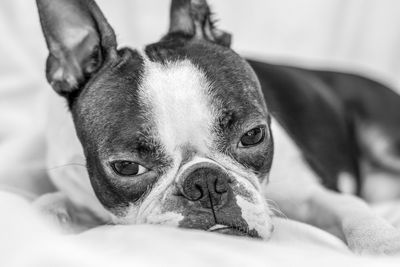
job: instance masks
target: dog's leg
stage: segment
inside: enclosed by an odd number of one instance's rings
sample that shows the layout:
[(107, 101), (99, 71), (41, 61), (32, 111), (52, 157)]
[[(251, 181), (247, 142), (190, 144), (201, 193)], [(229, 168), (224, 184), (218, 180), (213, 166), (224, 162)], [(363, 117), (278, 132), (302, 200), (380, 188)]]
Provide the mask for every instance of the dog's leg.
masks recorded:
[(37, 199), (33, 204), (39, 211), (44, 218), (45, 219), (65, 233), (78, 233), (83, 231), (105, 223), (89, 210), (88, 209), (80, 208), (73, 204), (63, 192), (52, 193), (46, 194)]
[(378, 217), (364, 201), (354, 196), (337, 193), (326, 189), (318, 183), (318, 177), (308, 166), (304, 161), (300, 151), (292, 140), (280, 126), (275, 122), (272, 126), (276, 150), (270, 176), (271, 181), (263, 186), (264, 194), (267, 199), (271, 199), (276, 202), (283, 213), (290, 218), (314, 225), (330, 232), (343, 239), (354, 252), (361, 253), (384, 253), (388, 254), (400, 252), (400, 232), (384, 220)]
[[(266, 197), (275, 201), (283, 213), (290, 218), (311, 224), (334, 234), (346, 242), (351, 250), (357, 253), (364, 254), (391, 254), (400, 253), (400, 231), (378, 216), (373, 211), (364, 201), (354, 196), (337, 193), (326, 189), (314, 183), (313, 187), (305, 185), (297, 187), (298, 192), (296, 193), (292, 190), (285, 190), (281, 187), (271, 186), (265, 193)], [(279, 193), (276, 193), (277, 188)]]
[(339, 234), (347, 243), (352, 250), (358, 253), (368, 253), (389, 254), (400, 253), (400, 231), (395, 228), (383, 219), (377, 216), (365, 202), (358, 198), (350, 195), (344, 195), (321, 188), (313, 193), (307, 201), (306, 205), (308, 209), (303, 220), (308, 222), (321, 228), (326, 229)]

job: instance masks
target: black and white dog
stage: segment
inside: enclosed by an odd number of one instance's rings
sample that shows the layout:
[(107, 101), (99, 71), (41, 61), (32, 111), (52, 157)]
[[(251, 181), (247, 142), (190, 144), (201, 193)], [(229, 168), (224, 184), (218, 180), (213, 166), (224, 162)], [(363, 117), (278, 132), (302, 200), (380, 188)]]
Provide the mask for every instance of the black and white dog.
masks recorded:
[[(85, 176), (57, 183), (60, 193), (42, 197), (38, 201), (43, 210), (48, 210), (57, 215), (68, 210), (67, 220), (82, 208), (74, 200), (87, 198), (92, 200), (79, 204), (105, 223), (132, 224), (142, 223), (167, 225), (269, 239), (274, 230), (270, 219), (273, 214), (265, 199), (273, 199), (288, 217), (315, 225), (339, 236), (357, 253), (400, 253), (400, 232), (373, 213), (360, 198), (338, 193), (338, 179), (352, 179), (360, 185), (360, 160), (390, 173), (400, 174), (400, 97), (382, 85), (360, 77), (340, 73), (313, 71), (245, 60), (230, 49), (230, 35), (215, 28), (210, 16), (210, 10), (205, 0), (172, 0), (169, 32), (158, 42), (147, 46), (141, 51), (128, 48), (118, 48), (114, 32), (93, 0), (37, 0), (41, 23), (50, 54), (47, 60), (47, 78), (53, 89), (67, 101), (86, 160), (89, 184)], [(102, 203), (103, 210), (92, 208), (90, 203)], [(96, 196), (87, 194), (92, 189)]]

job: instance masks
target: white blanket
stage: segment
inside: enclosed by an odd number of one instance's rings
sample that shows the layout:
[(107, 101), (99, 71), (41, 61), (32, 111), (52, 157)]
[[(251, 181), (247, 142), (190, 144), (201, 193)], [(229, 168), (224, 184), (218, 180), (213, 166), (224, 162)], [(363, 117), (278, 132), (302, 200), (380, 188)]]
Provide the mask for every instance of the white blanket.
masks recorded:
[(39, 266), (43, 267), (64, 266), (91, 266), (95, 267), (108, 266), (286, 266), (380, 266), (399, 266), (400, 257), (384, 258), (361, 257), (351, 254), (343, 243), (334, 237), (322, 231), (310, 226), (284, 219), (274, 219), (275, 231), (273, 238), (269, 241), (254, 240), (192, 230), (185, 230), (156, 226), (145, 225), (123, 226), (106, 226), (97, 228), (78, 235), (65, 235), (58, 233), (57, 229), (43, 221), (35, 212), (29, 202), (14, 193), (0, 192), (0, 213), (5, 215), (0, 222), (0, 266)]

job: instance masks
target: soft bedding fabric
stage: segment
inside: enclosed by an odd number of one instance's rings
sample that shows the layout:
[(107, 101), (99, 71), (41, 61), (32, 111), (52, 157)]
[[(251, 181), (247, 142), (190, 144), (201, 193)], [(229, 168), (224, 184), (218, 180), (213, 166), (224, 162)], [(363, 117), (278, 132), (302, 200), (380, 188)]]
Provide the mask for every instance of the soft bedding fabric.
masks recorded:
[(0, 266), (75, 266), (79, 267), (88, 266), (98, 267), (105, 266), (283, 266), (319, 266), (398, 266), (400, 257), (377, 258), (356, 256), (350, 253), (342, 242), (327, 233), (310, 226), (284, 219), (274, 219), (275, 225), (275, 233), (271, 241), (264, 241), (233, 237), (199, 231), (178, 229), (158, 226), (143, 225), (125, 226), (104, 226), (76, 235), (62, 235), (53, 227), (44, 222), (35, 212), (27, 200), (13, 193), (5, 192), (0, 192), (0, 214), (8, 214), (0, 222)]

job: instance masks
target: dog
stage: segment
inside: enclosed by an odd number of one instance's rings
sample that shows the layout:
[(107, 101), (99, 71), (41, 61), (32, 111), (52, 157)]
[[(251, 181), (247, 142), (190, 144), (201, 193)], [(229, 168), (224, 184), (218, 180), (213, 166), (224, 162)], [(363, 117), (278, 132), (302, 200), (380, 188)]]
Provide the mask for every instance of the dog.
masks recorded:
[[(376, 88), (387, 93), (390, 109), (398, 109), (399, 97), (389, 89), (364, 78), (348, 74), (310, 70), (246, 60), (230, 49), (231, 35), (216, 28), (205, 0), (172, 0), (169, 31), (161, 40), (140, 50), (118, 48), (115, 34), (94, 0), (37, 0), (40, 20), (49, 53), (46, 65), (46, 76), (54, 91), (66, 100), (86, 162), (87, 176), (54, 180), (59, 192), (42, 196), (36, 201), (40, 209), (65, 225), (83, 221), (91, 227), (103, 223), (126, 224), (158, 224), (235, 235), (267, 239), (274, 233), (271, 217), (275, 215), (266, 199), (274, 200), (287, 217), (320, 227), (342, 238), (355, 253), (400, 253), (400, 232), (373, 212), (360, 197), (338, 192), (338, 181), (346, 179), (356, 184), (352, 189), (356, 194), (361, 192), (360, 160), (365, 153), (374, 164), (399, 173), (399, 154), (391, 148), (398, 147), (400, 117), (396, 114), (387, 115), (375, 101)], [(386, 146), (373, 145), (370, 139), (379, 138)]]

